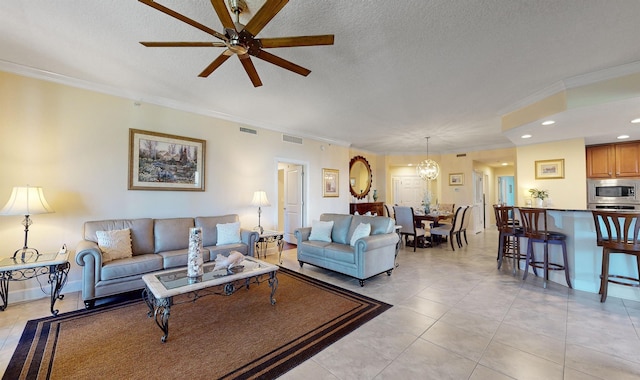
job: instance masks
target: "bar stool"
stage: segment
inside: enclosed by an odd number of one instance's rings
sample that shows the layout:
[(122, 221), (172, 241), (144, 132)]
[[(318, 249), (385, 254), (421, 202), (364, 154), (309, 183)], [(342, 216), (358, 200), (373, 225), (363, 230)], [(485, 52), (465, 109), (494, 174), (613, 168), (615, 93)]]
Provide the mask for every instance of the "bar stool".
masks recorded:
[[(548, 279), (549, 270), (564, 270), (567, 284), (569, 288), (572, 288), (569, 273), (569, 267), (567, 255), (566, 242), (567, 236), (562, 233), (554, 231), (549, 231), (547, 227), (547, 210), (538, 208), (518, 208), (523, 226), (524, 236), (528, 238), (528, 242), (523, 280), (527, 279), (529, 265), (533, 267), (534, 274), (537, 276), (536, 268), (542, 268), (544, 271), (544, 278), (543, 287), (546, 288)], [(549, 244), (560, 245), (562, 248), (563, 264), (550, 263), (548, 249)], [(533, 247), (534, 243), (540, 243), (544, 244), (544, 256), (542, 261), (536, 261)], [(543, 227), (540, 227), (541, 223)]]
[(521, 255), (520, 244), (520, 238), (524, 236), (523, 228), (519, 226), (519, 222), (515, 218), (515, 207), (511, 206), (507, 206), (493, 205), (496, 221), (496, 225), (499, 232), (498, 259), (498, 264), (497, 268), (500, 269), (502, 264), (503, 258), (513, 258), (513, 276), (519, 268), (519, 261), (526, 258)]
[[(640, 286), (640, 219), (640, 213), (636, 212), (619, 212), (596, 210), (592, 210), (597, 237), (597, 245), (603, 247), (602, 268), (599, 294), (601, 294), (601, 302), (605, 302), (607, 296), (608, 284), (609, 282), (621, 285), (637, 287)], [(617, 253), (631, 255), (636, 257), (636, 265), (639, 274), (637, 278), (626, 276), (609, 274), (609, 268), (610, 254)]]

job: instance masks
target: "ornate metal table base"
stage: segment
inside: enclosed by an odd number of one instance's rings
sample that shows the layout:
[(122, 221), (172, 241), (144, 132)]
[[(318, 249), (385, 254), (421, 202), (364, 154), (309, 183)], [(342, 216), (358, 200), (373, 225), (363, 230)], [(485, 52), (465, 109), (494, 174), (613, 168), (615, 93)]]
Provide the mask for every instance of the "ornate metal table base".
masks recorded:
[(53, 316), (57, 316), (60, 310), (54, 309), (56, 300), (64, 298), (64, 295), (60, 294), (67, 281), (70, 265), (68, 261), (63, 263), (45, 266), (22, 269), (16, 269), (9, 271), (0, 271), (0, 298), (3, 303), (0, 307), (0, 311), (4, 311), (8, 305), (8, 290), (10, 281), (23, 281), (38, 277), (38, 276), (47, 274), (50, 287), (50, 310)]
[(267, 248), (269, 243), (275, 242), (277, 246), (278, 252), (278, 262), (282, 265), (282, 253), (284, 245), (284, 233), (272, 231), (264, 231), (262, 235), (258, 239), (256, 243), (256, 253), (258, 258), (260, 258), (260, 254), (263, 254), (264, 258), (266, 258)]
[[(189, 300), (178, 303), (193, 302), (200, 298), (210, 295), (219, 295), (230, 296), (240, 289), (243, 288), (249, 289), (251, 283), (258, 284), (264, 282), (264, 276), (268, 276), (268, 284), (271, 289), (270, 298), (271, 305), (275, 305), (276, 301), (274, 296), (278, 286), (277, 272), (275, 271), (266, 274), (262, 274), (224, 284), (217, 285), (197, 291), (188, 293)], [(171, 306), (174, 305), (173, 297), (161, 298), (156, 298), (147, 286), (142, 293), (142, 297), (149, 308), (148, 317), (153, 317), (157, 325), (164, 333), (160, 340), (164, 343), (168, 339), (169, 331), (169, 319)]]

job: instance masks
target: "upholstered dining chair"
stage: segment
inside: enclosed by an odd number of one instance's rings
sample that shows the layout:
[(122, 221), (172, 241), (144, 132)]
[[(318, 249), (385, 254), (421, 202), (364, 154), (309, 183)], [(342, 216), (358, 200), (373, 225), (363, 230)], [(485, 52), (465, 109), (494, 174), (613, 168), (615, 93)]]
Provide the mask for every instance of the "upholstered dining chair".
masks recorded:
[[(560, 232), (552, 231), (548, 230), (547, 223), (547, 210), (539, 208), (518, 208), (520, 215), (520, 219), (523, 226), (524, 236), (528, 238), (528, 241), (523, 280), (527, 279), (529, 265), (533, 267), (534, 274), (537, 276), (536, 268), (543, 268), (544, 274), (543, 287), (546, 288), (549, 277), (549, 270), (563, 270), (568, 287), (572, 289), (569, 272), (569, 265), (566, 244), (567, 235)], [(552, 263), (549, 259), (549, 244), (561, 246), (563, 263)], [(543, 244), (544, 252), (542, 260), (535, 258), (534, 247), (535, 243)]]
[(405, 237), (405, 247), (408, 243), (408, 237), (413, 236), (413, 247), (415, 252), (419, 242), (424, 242), (426, 232), (425, 229), (416, 227), (414, 221), (414, 212), (412, 207), (400, 206), (394, 206), (394, 211), (396, 224), (401, 226), (399, 233), (400, 235)]
[(462, 243), (461, 234), (464, 238), (466, 246), (467, 244), (468, 246), (467, 234), (466, 234), (469, 223), (472, 218), (473, 210), (472, 206), (467, 206), (464, 213), (461, 228), (457, 235), (459, 247), (462, 247)]
[[(599, 293), (601, 296), (601, 302), (605, 302), (609, 283), (636, 287), (640, 286), (640, 213), (636, 212), (622, 212), (599, 210), (592, 210), (597, 238), (597, 245), (603, 248), (601, 279)], [(623, 254), (635, 256), (638, 277), (630, 277), (633, 275), (613, 274), (609, 274), (609, 268), (610, 256), (613, 254)]]
[(429, 231), (432, 237), (432, 243), (434, 243), (435, 236), (438, 236), (438, 241), (440, 241), (443, 236), (447, 236), (450, 242), (452, 248), (455, 252), (454, 243), (454, 239), (459, 246), (460, 249), (462, 243), (458, 243), (459, 239), (459, 233), (462, 226), (465, 212), (468, 206), (462, 207), (461, 205), (455, 212), (453, 216), (452, 224), (441, 225), (433, 228)]
[(388, 217), (395, 219), (394, 215), (391, 214), (389, 207), (387, 204), (384, 204), (384, 208), (387, 214), (387, 218)]
[(442, 203), (438, 204), (438, 211), (441, 212), (447, 212), (451, 214), (451, 216), (441, 219), (439, 223), (442, 224), (452, 224), (453, 212), (454, 214), (455, 208), (455, 204), (451, 203)]

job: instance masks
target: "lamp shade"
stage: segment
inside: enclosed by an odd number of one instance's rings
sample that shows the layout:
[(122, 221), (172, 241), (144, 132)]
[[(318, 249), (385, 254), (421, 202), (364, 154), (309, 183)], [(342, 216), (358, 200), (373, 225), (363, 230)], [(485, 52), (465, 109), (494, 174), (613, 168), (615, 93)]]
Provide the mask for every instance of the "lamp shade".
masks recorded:
[(25, 187), (14, 187), (11, 194), (10, 198), (4, 207), (0, 212), (1, 215), (31, 215), (55, 212), (47, 202), (43, 194), (43, 189), (40, 187), (35, 187), (27, 186)]
[(268, 199), (265, 191), (255, 191), (253, 195), (253, 198), (251, 202), (251, 206), (262, 207), (266, 207), (271, 206), (271, 205)]

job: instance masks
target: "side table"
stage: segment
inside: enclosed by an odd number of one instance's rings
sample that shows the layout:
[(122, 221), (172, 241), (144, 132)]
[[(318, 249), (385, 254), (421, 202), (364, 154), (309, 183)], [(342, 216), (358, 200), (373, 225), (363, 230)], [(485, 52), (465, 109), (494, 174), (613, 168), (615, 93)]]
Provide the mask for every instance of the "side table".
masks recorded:
[(278, 254), (278, 262), (282, 265), (282, 259), (281, 257), (284, 245), (284, 232), (282, 231), (265, 230), (260, 234), (256, 244), (256, 252), (259, 259), (261, 251), (266, 259), (267, 247), (269, 243), (275, 242), (277, 244)]
[(64, 295), (59, 294), (66, 283), (70, 266), (68, 259), (69, 252), (65, 250), (57, 253), (50, 253), (38, 255), (34, 254), (24, 259), (10, 257), (0, 260), (0, 298), (3, 302), (0, 306), (0, 311), (4, 311), (8, 305), (9, 281), (22, 281), (31, 279), (43, 275), (47, 275), (50, 286), (50, 310), (53, 316), (57, 316), (59, 311), (53, 308), (57, 299), (63, 299)]

